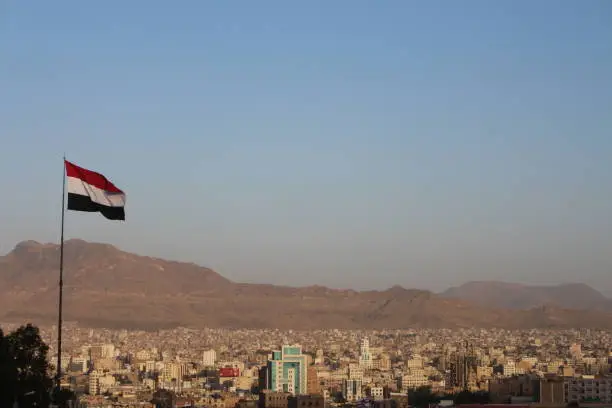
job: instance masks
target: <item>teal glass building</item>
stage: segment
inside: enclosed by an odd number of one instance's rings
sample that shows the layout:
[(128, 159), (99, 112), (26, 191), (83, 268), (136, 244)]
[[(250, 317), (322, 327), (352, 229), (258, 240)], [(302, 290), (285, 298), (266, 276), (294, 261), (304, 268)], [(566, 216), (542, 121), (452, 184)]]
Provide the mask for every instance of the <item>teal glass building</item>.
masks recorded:
[(271, 360), (268, 360), (266, 374), (267, 389), (274, 392), (283, 392), (290, 393), (294, 395), (303, 394), (307, 394), (307, 356), (302, 353), (301, 346), (296, 345), (292, 346), (283, 346), (280, 351), (273, 351)]

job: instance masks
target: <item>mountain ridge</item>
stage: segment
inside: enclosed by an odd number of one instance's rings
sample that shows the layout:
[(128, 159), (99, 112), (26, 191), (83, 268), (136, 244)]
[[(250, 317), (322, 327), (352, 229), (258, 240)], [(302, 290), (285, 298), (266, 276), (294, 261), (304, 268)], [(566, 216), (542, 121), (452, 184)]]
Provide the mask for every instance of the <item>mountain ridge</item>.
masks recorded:
[[(111, 244), (91, 243), (77, 239), (65, 241), (65, 259), (64, 314), (67, 320), (76, 320), (85, 325), (98, 325), (145, 328), (179, 325), (195, 327), (323, 329), (328, 328), (424, 328), (493, 327), (516, 328), (547, 327), (612, 327), (612, 316), (606, 308), (597, 308), (586, 316), (580, 311), (556, 307), (533, 307), (527, 310), (487, 307), (473, 301), (417, 289), (408, 289), (395, 285), (385, 290), (358, 291), (347, 289), (333, 289), (318, 285), (299, 287), (233, 282), (211, 269), (191, 263), (171, 261), (124, 252)], [(0, 319), (17, 319), (32, 318), (41, 321), (55, 321), (57, 310), (57, 271), (59, 267), (59, 245), (25, 241), (17, 244), (13, 250), (0, 258)]]
[(497, 281), (471, 281), (455, 287), (450, 288), (440, 293), (442, 297), (461, 299), (465, 300), (470, 299), (481, 306), (514, 309), (536, 308), (546, 304), (551, 304), (570, 309), (588, 310), (593, 309), (612, 311), (612, 300), (590, 286), (583, 283), (565, 283), (554, 285), (529, 285)]

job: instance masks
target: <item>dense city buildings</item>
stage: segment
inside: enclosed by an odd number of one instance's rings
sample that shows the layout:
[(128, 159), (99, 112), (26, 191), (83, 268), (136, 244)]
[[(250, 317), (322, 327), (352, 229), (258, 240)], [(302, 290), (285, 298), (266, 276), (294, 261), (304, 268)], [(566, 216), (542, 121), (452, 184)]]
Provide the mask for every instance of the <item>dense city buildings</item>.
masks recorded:
[[(147, 407), (156, 406), (189, 407), (264, 407), (271, 408), (342, 406), (347, 405), (397, 408), (409, 405), (408, 396), (424, 389), (442, 399), (441, 405), (452, 405), (444, 396), (485, 392), (490, 403), (551, 407), (560, 407), (572, 403), (602, 407), (612, 403), (611, 348), (612, 334), (605, 331), (583, 330), (552, 331), (544, 330), (513, 331), (505, 330), (405, 330), (355, 331), (333, 330), (308, 331), (197, 329), (181, 328), (153, 332), (101, 329), (88, 329), (68, 324), (65, 330), (62, 357), (62, 383), (78, 395), (80, 407)], [(50, 348), (49, 360), (54, 362), (56, 327), (41, 327), (41, 331)], [(8, 331), (11, 324), (3, 324)]]

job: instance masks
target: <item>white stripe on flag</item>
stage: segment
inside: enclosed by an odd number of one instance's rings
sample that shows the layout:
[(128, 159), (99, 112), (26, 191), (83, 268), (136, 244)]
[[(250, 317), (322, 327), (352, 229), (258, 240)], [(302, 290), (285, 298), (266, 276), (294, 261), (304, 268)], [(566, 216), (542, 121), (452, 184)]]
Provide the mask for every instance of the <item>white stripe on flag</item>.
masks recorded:
[(95, 186), (89, 184), (78, 178), (72, 177), (67, 177), (67, 187), (68, 193), (70, 193), (89, 197), (91, 201), (104, 206), (111, 207), (125, 207), (126, 198), (125, 194), (110, 193)]

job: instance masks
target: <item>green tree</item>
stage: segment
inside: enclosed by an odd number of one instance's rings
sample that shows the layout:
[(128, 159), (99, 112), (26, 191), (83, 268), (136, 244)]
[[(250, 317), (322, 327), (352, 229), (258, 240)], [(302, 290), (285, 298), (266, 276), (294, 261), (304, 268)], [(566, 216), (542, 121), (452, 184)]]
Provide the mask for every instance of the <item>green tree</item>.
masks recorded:
[(50, 374), (51, 368), (47, 360), (48, 347), (43, 341), (37, 328), (29, 324), (20, 328), (6, 336), (5, 340), (11, 365), (16, 369), (16, 375), (13, 379), (13, 398), (18, 402), (19, 406), (36, 407), (48, 407), (50, 400), (50, 393), (53, 383)]
[(10, 354), (7, 340), (0, 328), (0, 384), (3, 384), (0, 388), (0, 407), (10, 407), (13, 405), (15, 398), (14, 392), (15, 386), (15, 382), (17, 375), (15, 364)]
[[(51, 367), (47, 361), (48, 347), (43, 341), (37, 328), (29, 324), (19, 328), (5, 337), (0, 329), (0, 385), (0, 407), (12, 407), (16, 401), (20, 407), (47, 407), (51, 399), (50, 395), (53, 385), (51, 374)], [(53, 400), (60, 408), (68, 407), (68, 401), (76, 399), (74, 393), (66, 389), (54, 389), (53, 394)]]
[(469, 404), (485, 404), (489, 403), (489, 394), (486, 392), (478, 392), (474, 393), (466, 390), (460, 392), (453, 397), (454, 402), (456, 405)]
[(69, 401), (76, 401), (76, 396), (73, 391), (65, 388), (59, 389), (55, 387), (53, 394), (53, 398), (54, 404), (61, 408), (69, 408)]
[(428, 407), (429, 404), (437, 402), (437, 398), (433, 393), (431, 387), (426, 386), (422, 386), (415, 389), (409, 391), (408, 396), (408, 400), (410, 404), (414, 406), (419, 408)]

